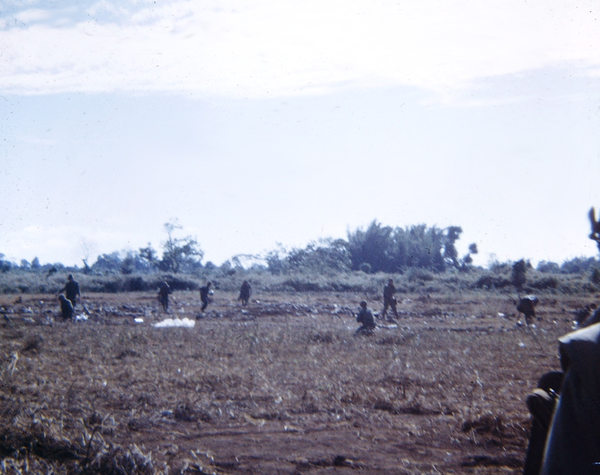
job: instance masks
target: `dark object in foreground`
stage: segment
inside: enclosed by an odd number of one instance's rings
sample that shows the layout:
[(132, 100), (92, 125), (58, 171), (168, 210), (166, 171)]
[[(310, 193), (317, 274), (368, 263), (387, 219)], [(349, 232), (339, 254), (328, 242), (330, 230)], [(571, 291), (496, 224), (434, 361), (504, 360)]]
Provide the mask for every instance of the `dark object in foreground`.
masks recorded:
[[(559, 396), (555, 396), (557, 383), (561, 377), (549, 373), (540, 380), (540, 387), (545, 380), (547, 392), (543, 387), (543, 393), (538, 391), (528, 398), (528, 405), (534, 416), (541, 423), (532, 426), (532, 430), (525, 467), (524, 475), (590, 475), (600, 473), (600, 446), (598, 442), (600, 438), (600, 392), (600, 324), (596, 324), (570, 333), (560, 338), (559, 350), (564, 374)], [(540, 468), (536, 465), (540, 463), (540, 446), (545, 446)], [(551, 421), (545, 432), (543, 421)]]
[(531, 432), (524, 467), (523, 475), (538, 475), (540, 471), (543, 459), (545, 445), (555, 407), (556, 402), (560, 393), (564, 376), (564, 372), (549, 372), (542, 376), (538, 382), (536, 389), (526, 398), (526, 403), (532, 417)]

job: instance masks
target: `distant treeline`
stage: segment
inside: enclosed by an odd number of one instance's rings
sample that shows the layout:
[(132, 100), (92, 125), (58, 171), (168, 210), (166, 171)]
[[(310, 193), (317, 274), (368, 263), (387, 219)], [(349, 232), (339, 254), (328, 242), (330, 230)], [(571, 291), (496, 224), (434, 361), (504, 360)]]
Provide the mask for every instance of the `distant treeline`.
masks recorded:
[[(175, 232), (182, 227), (172, 222), (164, 224), (168, 238), (162, 243), (162, 254), (149, 245), (137, 250), (118, 251), (98, 256), (93, 265), (82, 259), (83, 267), (68, 267), (58, 263), (42, 265), (37, 257), (30, 262), (23, 260), (18, 264), (4, 259), (4, 255), (0, 253), (0, 273), (15, 270), (43, 273), (49, 276), (56, 272), (73, 271), (91, 275), (132, 275), (161, 273), (201, 275), (217, 269), (227, 273), (229, 269), (250, 269), (266, 271), (273, 275), (283, 275), (301, 272), (322, 274), (358, 271), (368, 274), (384, 273), (401, 274), (411, 270), (425, 270), (435, 273), (448, 271), (469, 272), (473, 270), (473, 255), (478, 252), (476, 243), (469, 244), (466, 255), (460, 257), (455, 246), (462, 232), (462, 227), (454, 226), (442, 229), (421, 224), (403, 228), (386, 226), (374, 221), (366, 229), (360, 228), (348, 232), (347, 239), (327, 239), (310, 243), (305, 248), (279, 249), (268, 252), (265, 256), (235, 256), (218, 267), (210, 262), (202, 263), (204, 253), (196, 239), (190, 236), (181, 238), (175, 237)], [(561, 264), (545, 261), (539, 263), (536, 270), (548, 274), (569, 274), (595, 271), (599, 273), (597, 258), (573, 258)], [(495, 262), (490, 267), (510, 264)]]

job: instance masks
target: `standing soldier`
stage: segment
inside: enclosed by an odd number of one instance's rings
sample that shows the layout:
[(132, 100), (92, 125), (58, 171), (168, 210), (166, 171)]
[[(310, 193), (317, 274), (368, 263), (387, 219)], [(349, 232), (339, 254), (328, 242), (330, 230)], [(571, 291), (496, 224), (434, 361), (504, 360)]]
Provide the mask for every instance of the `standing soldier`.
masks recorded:
[(169, 299), (169, 295), (172, 291), (170, 287), (166, 281), (160, 283), (158, 293), (158, 299), (163, 308), (164, 311), (168, 313)]
[(387, 309), (391, 307), (391, 308), (396, 318), (399, 318), (397, 310), (397, 301), (394, 295), (396, 291), (396, 289), (393, 283), (393, 279), (389, 279), (388, 284), (384, 288), (383, 294), (384, 308), (382, 314), (382, 318), (386, 318)]
[(210, 288), (211, 287), (211, 283), (209, 280), (205, 286), (200, 288), (200, 297), (202, 304), (201, 310), (203, 313), (206, 309), (208, 305), (209, 301), (209, 294), (213, 294)]
[(238, 300), (241, 300), (243, 306), (247, 305), (251, 295), (251, 287), (248, 281), (245, 280), (242, 284), (239, 295)]
[(68, 280), (64, 287), (59, 292), (65, 292), (67, 298), (71, 303), (74, 310), (76, 305), (77, 297), (80, 297), (80, 290), (78, 282), (74, 280), (73, 275), (69, 273)]

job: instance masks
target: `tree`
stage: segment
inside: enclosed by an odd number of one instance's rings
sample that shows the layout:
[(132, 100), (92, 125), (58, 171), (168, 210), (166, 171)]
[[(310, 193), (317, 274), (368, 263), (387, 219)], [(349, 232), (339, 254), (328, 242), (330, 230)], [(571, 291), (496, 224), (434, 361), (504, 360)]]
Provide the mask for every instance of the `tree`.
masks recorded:
[(285, 256), (287, 253), (283, 247), (279, 243), (279, 249), (270, 251), (265, 257), (265, 260), (267, 264), (268, 271), (274, 275), (279, 275), (284, 272), (286, 267), (285, 260)]
[(83, 274), (87, 274), (91, 273), (91, 268), (88, 263), (91, 252), (94, 245), (94, 243), (82, 238), (80, 241), (80, 245), (83, 252), (84, 256), (82, 260), (84, 267)]
[(395, 271), (391, 256), (393, 252), (394, 242), (392, 238), (394, 229), (388, 226), (383, 226), (374, 219), (366, 230), (357, 229), (353, 232), (348, 232), (348, 242), (347, 249), (350, 257), (352, 270), (359, 270), (362, 264), (366, 263), (370, 265), (373, 272), (382, 271)]
[(513, 285), (519, 294), (526, 281), (526, 274), (528, 265), (524, 259), (521, 259), (513, 264), (512, 269), (512, 276), (511, 280)]
[(284, 259), (284, 264), (287, 269), (292, 270), (301, 270), (318, 273), (333, 271), (347, 271), (350, 267), (351, 262), (348, 251), (348, 243), (342, 239), (333, 240), (331, 239), (323, 239), (319, 243), (311, 242), (303, 249), (292, 249)]
[(540, 261), (535, 269), (539, 272), (556, 274), (560, 273), (560, 267), (556, 262), (548, 261)]
[(373, 272), (400, 272), (407, 268), (419, 268), (428, 269), (439, 272), (444, 271), (447, 265), (459, 266), (455, 244), (463, 230), (457, 226), (451, 226), (445, 230), (441, 230), (435, 226), (430, 228), (423, 224), (404, 228), (383, 226), (374, 220), (366, 230), (358, 229), (353, 232), (348, 232), (348, 240), (347, 247), (353, 270), (360, 270), (369, 269)]
[(40, 261), (39, 261), (38, 257), (34, 257), (34, 258), (31, 263), (31, 269), (35, 271), (38, 271), (41, 267)]
[(140, 260), (145, 263), (146, 269), (150, 271), (158, 267), (159, 264), (157, 251), (152, 247), (150, 243), (148, 243), (148, 246), (144, 248), (140, 248), (138, 251), (138, 255)]
[(120, 273), (122, 268), (122, 262), (119, 252), (114, 252), (109, 254), (105, 254), (99, 255), (95, 263), (91, 267), (92, 270), (97, 271), (104, 273), (114, 273), (112, 274)]
[(122, 261), (120, 270), (122, 274), (131, 274), (135, 272), (143, 272), (147, 271), (147, 265), (145, 261), (141, 258), (139, 253), (134, 251), (126, 251), (125, 256)]
[(175, 238), (174, 234), (176, 230), (182, 229), (182, 226), (176, 220), (172, 220), (163, 225), (167, 233), (167, 239), (163, 244), (163, 255), (159, 265), (162, 270), (177, 273), (183, 270), (192, 271), (200, 267), (204, 253), (199, 247), (198, 243), (195, 238), (189, 236), (182, 238)]
[(443, 242), (444, 249), (443, 254), (445, 259), (452, 265), (457, 268), (459, 267), (458, 258), (458, 251), (456, 250), (455, 243), (459, 238), (462, 232), (462, 228), (457, 226), (451, 226), (446, 229), (446, 234), (444, 235)]
[(578, 257), (565, 261), (561, 266), (561, 272), (566, 273), (581, 274), (589, 271), (593, 268), (596, 267), (598, 262), (596, 258), (592, 257), (587, 258), (585, 257)]
[(459, 270), (464, 271), (468, 271), (471, 269), (471, 265), (473, 261), (472, 255), (476, 254), (478, 253), (478, 249), (476, 243), (471, 243), (468, 248), (469, 252), (462, 258)]

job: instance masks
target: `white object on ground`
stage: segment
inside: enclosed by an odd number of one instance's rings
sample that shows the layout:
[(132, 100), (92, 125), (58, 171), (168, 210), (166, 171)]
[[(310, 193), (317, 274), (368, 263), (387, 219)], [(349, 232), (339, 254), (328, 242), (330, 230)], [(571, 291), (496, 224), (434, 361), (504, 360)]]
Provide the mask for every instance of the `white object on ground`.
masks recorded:
[(188, 318), (184, 318), (182, 319), (166, 319), (160, 322), (153, 324), (154, 327), (162, 328), (167, 327), (181, 327), (194, 328), (196, 321)]

